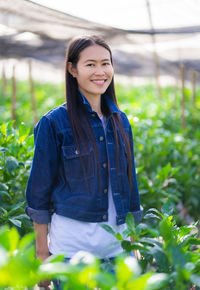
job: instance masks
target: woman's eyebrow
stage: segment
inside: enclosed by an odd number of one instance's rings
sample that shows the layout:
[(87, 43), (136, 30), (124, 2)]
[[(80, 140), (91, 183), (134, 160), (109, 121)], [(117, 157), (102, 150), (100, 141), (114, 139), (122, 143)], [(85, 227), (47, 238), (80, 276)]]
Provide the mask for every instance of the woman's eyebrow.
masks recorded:
[[(88, 59), (84, 62), (90, 62), (88, 61), (96, 62), (97, 60), (92, 59)], [(100, 61), (110, 61), (110, 59), (103, 59)]]

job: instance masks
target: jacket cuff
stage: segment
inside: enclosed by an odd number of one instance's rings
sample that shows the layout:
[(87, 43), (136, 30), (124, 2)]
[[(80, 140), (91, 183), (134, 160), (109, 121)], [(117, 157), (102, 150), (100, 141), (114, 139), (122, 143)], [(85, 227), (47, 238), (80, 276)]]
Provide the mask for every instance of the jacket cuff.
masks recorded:
[(135, 222), (140, 222), (142, 218), (143, 214), (143, 208), (144, 207), (140, 206), (140, 210), (132, 212)]
[(39, 224), (47, 224), (51, 221), (51, 217), (49, 211), (47, 210), (37, 210), (27, 206), (25, 209), (26, 214), (30, 217), (31, 220)]

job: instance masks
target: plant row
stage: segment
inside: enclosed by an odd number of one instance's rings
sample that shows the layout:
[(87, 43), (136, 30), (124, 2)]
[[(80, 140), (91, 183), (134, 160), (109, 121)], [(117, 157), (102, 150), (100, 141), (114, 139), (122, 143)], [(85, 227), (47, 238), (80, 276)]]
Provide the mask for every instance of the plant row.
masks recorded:
[[(35, 257), (34, 238), (35, 238), (33, 233), (26, 234), (21, 240), (16, 228), (0, 227), (0, 289), (4, 289), (8, 287), (15, 289), (33, 289), (36, 284), (43, 280), (59, 280), (65, 289), (95, 289), (100, 286), (100, 289), (123, 290), (129, 289), (150, 290), (158, 289), (175, 290), (200, 289), (200, 239), (197, 238), (197, 232), (196, 225), (178, 227), (172, 215), (173, 207), (169, 202), (162, 209), (162, 213), (156, 209), (149, 209), (144, 217), (143, 221), (136, 226), (132, 216), (129, 212), (126, 218), (126, 223), (127, 227), (122, 236), (106, 225), (102, 225), (105, 229), (115, 236), (117, 240), (127, 253), (117, 257), (114, 264), (107, 263), (101, 264), (98, 258), (86, 252), (79, 252), (67, 263), (63, 262), (63, 256), (52, 256), (43, 264)], [(132, 257), (128, 254), (133, 250), (137, 250), (140, 258)], [(130, 235), (134, 241), (130, 242)]]

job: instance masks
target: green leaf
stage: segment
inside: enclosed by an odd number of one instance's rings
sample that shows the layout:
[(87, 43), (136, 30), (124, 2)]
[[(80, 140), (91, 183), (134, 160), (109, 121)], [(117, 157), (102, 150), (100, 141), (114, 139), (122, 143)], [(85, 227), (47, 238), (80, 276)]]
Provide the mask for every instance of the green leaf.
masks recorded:
[(141, 243), (148, 244), (152, 246), (156, 246), (156, 245), (160, 247), (161, 247), (162, 243), (157, 240), (153, 238), (144, 237), (139, 240), (140, 242)]
[(21, 214), (14, 217), (19, 220), (22, 220), (27, 219), (25, 220), (30, 220), (30, 218), (25, 214)]
[(179, 237), (183, 237), (187, 235), (194, 229), (195, 229), (195, 225), (191, 226), (184, 226), (180, 227), (178, 234), (179, 234)]
[(163, 215), (170, 216), (173, 214), (174, 208), (175, 207), (174, 203), (173, 203), (169, 200), (162, 206), (161, 210), (163, 214)]
[(183, 265), (185, 265), (186, 261), (186, 256), (185, 256), (183, 251), (179, 248), (178, 248), (176, 244), (168, 244), (167, 247), (167, 251), (170, 255), (171, 261), (172, 261), (172, 265), (178, 266), (181, 270), (183, 269)]
[(1, 131), (2, 135), (6, 136), (7, 132), (6, 128), (6, 124), (4, 123), (3, 122), (0, 128), (0, 133)]
[(9, 135), (12, 134), (14, 129), (13, 130), (13, 125), (15, 122), (15, 120), (11, 120), (13, 121), (9, 121), (7, 124), (7, 131)]
[(17, 231), (14, 227), (12, 227), (9, 232), (8, 234), (9, 240), (9, 246), (10, 252), (14, 252), (17, 248), (19, 240), (20, 236), (19, 238), (19, 233)]
[(195, 284), (193, 285), (200, 287), (200, 276), (197, 274), (192, 274), (190, 278), (190, 279), (192, 282), (193, 283)]
[(0, 183), (0, 190), (7, 191), (8, 190), (8, 186), (6, 184), (2, 183)]
[(6, 197), (11, 200), (11, 197), (9, 193), (5, 191), (0, 191), (0, 195), (4, 196), (5, 197)]
[(126, 262), (125, 264), (125, 259), (118, 259), (116, 262), (116, 275), (117, 279), (122, 285), (124, 284), (131, 279), (131, 276), (132, 278), (134, 274), (132, 268), (133, 267), (128, 266)]
[(108, 232), (115, 236), (115, 232), (112, 227), (106, 224), (100, 224), (100, 226)]
[(2, 247), (1, 246), (0, 244), (0, 267), (3, 267), (6, 263), (8, 260), (9, 256), (7, 251)]
[(19, 145), (20, 144), (24, 144), (23, 143), (27, 137), (27, 134), (20, 136), (18, 140)]
[(123, 239), (122, 235), (120, 233), (116, 233), (115, 238), (116, 236), (117, 240), (122, 241)]
[(0, 152), (9, 152), (9, 149), (8, 149), (4, 147), (0, 147)]
[(200, 245), (200, 239), (192, 237), (190, 237), (186, 238), (182, 243), (181, 246), (184, 247), (188, 245)]
[(49, 256), (45, 262), (46, 264), (51, 263), (59, 262), (63, 262), (65, 257), (63, 257), (65, 256), (61, 254), (59, 255), (53, 255)]
[(163, 217), (162, 213), (157, 209), (155, 208), (151, 208), (147, 210), (146, 213), (154, 213), (158, 215), (159, 216)]
[(9, 221), (14, 225), (20, 228), (22, 224), (22, 222), (18, 220), (13, 218), (9, 218)]
[(136, 234), (139, 235), (143, 232), (147, 232), (148, 226), (148, 225), (144, 223), (141, 223), (137, 225), (136, 228)]
[(168, 288), (164, 288), (162, 287), (166, 287), (168, 283), (169, 279), (169, 275), (168, 275), (164, 273), (157, 273), (159, 274), (154, 274), (147, 280), (147, 284), (145, 288), (145, 290), (155, 290), (166, 289)]
[(22, 250), (23, 250), (33, 244), (35, 239), (36, 234), (34, 233), (30, 233), (28, 234), (27, 234), (20, 240), (19, 245), (19, 249)]
[(159, 225), (160, 233), (162, 237), (163, 237), (166, 242), (170, 240), (173, 236), (172, 227), (173, 229), (173, 223), (172, 225), (171, 221), (169, 217), (164, 219), (159, 223)]
[(147, 213), (144, 217), (144, 219), (150, 219), (151, 218), (160, 220), (160, 217), (159, 216), (152, 213)]
[(195, 264), (190, 262), (186, 263), (184, 267), (188, 272), (192, 272), (195, 268)]
[(167, 165), (160, 170), (156, 177), (159, 179), (161, 180), (159, 181), (163, 181), (169, 176), (171, 169), (171, 165), (169, 162)]
[(0, 211), (2, 211), (4, 215), (4, 216), (8, 216), (8, 211), (2, 207), (0, 207)]
[(169, 268), (168, 270), (169, 264), (168, 259), (165, 253), (162, 248), (157, 246), (156, 244), (154, 247), (150, 248), (149, 249), (150, 252), (155, 259), (158, 266), (159, 271), (162, 272), (168, 272)]
[(23, 122), (21, 122), (19, 126), (19, 136), (21, 137), (28, 136), (30, 131), (30, 128), (27, 128)]
[[(95, 281), (97, 281), (100, 288), (97, 289), (103, 289), (107, 290), (114, 289), (113, 287), (116, 285), (116, 282), (113, 276), (113, 275), (110, 274), (105, 272), (104, 273), (98, 272), (95, 276)], [(94, 288), (96, 289), (98, 288)]]
[(126, 217), (126, 224), (128, 229), (133, 233), (135, 233), (135, 224), (134, 219), (132, 213), (129, 212)]
[(131, 242), (126, 240), (123, 240), (121, 243), (122, 248), (128, 252), (131, 252), (132, 248), (131, 246)]
[(130, 235), (130, 233), (129, 229), (126, 228), (123, 232), (124, 233), (122, 233), (124, 237), (126, 237)]
[(2, 247), (8, 251), (9, 251), (9, 239), (8, 234), (9, 236), (9, 230), (10, 230), (7, 224), (6, 226), (4, 226), (0, 227), (0, 243), (1, 247)]
[(135, 243), (131, 245), (131, 250), (136, 250), (145, 251), (147, 253), (149, 251), (148, 247), (145, 246), (141, 243), (133, 242)]
[(17, 203), (16, 205), (12, 206), (9, 212), (9, 216), (11, 216), (19, 210), (21, 211), (24, 207), (25, 203), (25, 201), (23, 202)]
[(159, 237), (159, 233), (157, 229), (153, 228), (150, 228), (149, 225), (148, 225), (144, 223), (141, 223), (137, 225), (136, 229), (136, 233), (138, 236), (145, 235), (148, 233), (149, 233), (155, 237)]
[(21, 161), (19, 161), (18, 164), (18, 166), (23, 167), (25, 167), (25, 163)]
[(127, 288), (125, 289), (131, 289), (144, 290), (148, 280), (151, 276), (152, 274), (149, 272), (145, 273), (145, 274), (140, 276), (133, 281), (131, 281), (131, 280), (127, 282)]
[(10, 174), (18, 167), (18, 163), (17, 159), (11, 156), (9, 156), (8, 158), (7, 156), (6, 165), (7, 169)]
[(144, 167), (145, 166), (139, 166), (141, 167), (137, 167), (136, 170), (137, 174), (138, 174), (143, 171)]
[(53, 274), (68, 274), (66, 273), (71, 272), (72, 266), (71, 267), (70, 263), (55, 262), (56, 263), (46, 263), (42, 264), (39, 268), (39, 273), (44, 275), (45, 273), (46, 277), (48, 274), (49, 276)]

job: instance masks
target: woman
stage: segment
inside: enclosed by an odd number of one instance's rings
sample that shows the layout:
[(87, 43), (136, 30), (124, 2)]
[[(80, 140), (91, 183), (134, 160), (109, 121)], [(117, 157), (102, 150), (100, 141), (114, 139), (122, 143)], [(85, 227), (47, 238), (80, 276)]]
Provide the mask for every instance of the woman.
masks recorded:
[[(48, 257), (49, 253), (56, 254), (64, 253), (66, 258), (70, 258), (80, 250), (88, 251), (102, 259), (107, 258), (111, 259), (122, 252), (122, 248), (115, 238), (98, 225), (106, 222), (119, 232), (123, 232), (125, 228), (125, 216), (131, 211), (136, 221), (140, 220), (142, 213), (140, 206), (135, 170), (132, 133), (130, 124), (124, 112), (119, 110), (115, 94), (113, 64), (111, 50), (104, 40), (97, 36), (86, 36), (72, 39), (68, 46), (66, 57), (66, 103), (54, 108), (43, 116), (34, 129), (35, 152), (26, 191), (26, 196), (28, 204), (26, 211), (34, 223), (34, 228), (37, 233), (36, 242), (36, 254), (43, 261)], [(50, 229), (49, 233), (50, 243), (47, 243), (48, 223), (50, 223)]]

